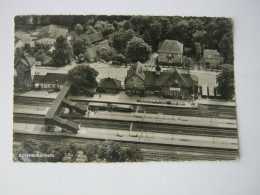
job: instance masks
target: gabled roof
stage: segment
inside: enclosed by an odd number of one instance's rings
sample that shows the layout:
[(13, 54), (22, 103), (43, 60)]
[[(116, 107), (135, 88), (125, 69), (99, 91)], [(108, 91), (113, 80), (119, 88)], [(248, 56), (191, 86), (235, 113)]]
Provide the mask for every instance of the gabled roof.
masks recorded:
[(197, 79), (197, 77), (192, 75), (186, 74), (180, 74), (185, 81), (187, 83), (188, 87), (197, 87), (198, 86), (197, 82), (196, 82), (194, 77), (196, 77), (196, 81)]
[(103, 37), (101, 32), (96, 32), (98, 33), (94, 33), (86, 36), (85, 38), (87, 42), (87, 43), (92, 44), (96, 42), (104, 40), (103, 39)]
[(156, 72), (152, 71), (146, 71), (144, 72), (146, 85), (156, 87), (168, 86), (168, 83), (171, 83), (174, 79), (180, 85), (186, 87), (196, 87), (197, 85), (197, 83), (192, 79), (191, 75), (187, 74), (179, 74), (179, 72), (175, 70), (176, 71), (173, 71), (161, 72), (160, 75), (156, 75)]
[(51, 25), (46, 26), (37, 28), (36, 31), (39, 32), (38, 35), (38, 37), (54, 38), (55, 39), (60, 36), (63, 35), (61, 36), (66, 36), (68, 32), (68, 28), (66, 27), (64, 27), (56, 25), (51, 24)]
[(113, 51), (113, 48), (109, 46), (109, 45), (108, 41), (103, 41), (99, 43), (97, 43), (99, 44), (88, 48), (87, 47), (86, 53), (90, 59), (96, 59), (98, 55), (97, 52), (98, 51), (102, 51), (100, 50), (105, 49), (109, 51)]
[(98, 85), (98, 88), (110, 88), (119, 89), (121, 86), (121, 81), (119, 81), (119, 80), (108, 77), (108, 78), (101, 79)]
[(27, 66), (28, 68), (31, 67), (36, 60), (35, 58), (31, 57), (27, 56), (29, 55), (25, 55), (19, 59), (15, 62), (15, 67), (18, 63), (22, 62), (25, 66)]
[(182, 54), (183, 52), (183, 44), (176, 40), (165, 40), (161, 42), (160, 41), (158, 48), (158, 53), (178, 53)]
[(219, 53), (217, 50), (209, 49), (204, 49), (204, 53), (203, 57), (209, 59), (222, 59), (223, 58)]
[(126, 81), (131, 77), (134, 75), (136, 75), (141, 79), (144, 81), (145, 81), (144, 69), (143, 65), (139, 62), (137, 62), (137, 63), (131, 66), (127, 72), (127, 77), (126, 75), (125, 81)]
[(160, 87), (164, 85), (164, 84), (169, 78), (172, 74), (172, 72), (161, 72), (160, 75), (156, 75), (156, 72), (154, 71), (144, 71), (145, 77), (145, 81), (146, 85), (151, 86), (155, 86)]

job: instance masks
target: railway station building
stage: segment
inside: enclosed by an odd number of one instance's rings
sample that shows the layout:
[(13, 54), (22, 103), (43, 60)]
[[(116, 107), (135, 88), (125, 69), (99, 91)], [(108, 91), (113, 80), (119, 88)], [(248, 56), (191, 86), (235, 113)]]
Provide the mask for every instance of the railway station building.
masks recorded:
[(198, 77), (188, 74), (184, 74), (180, 73), (176, 70), (170, 71), (162, 71), (159, 65), (157, 66), (155, 71), (150, 71), (144, 70), (141, 63), (138, 63), (132, 66), (129, 70), (125, 79), (126, 94), (131, 95), (137, 94), (141, 96), (149, 95), (153, 95), (176, 99), (186, 99), (193, 98), (198, 99)]

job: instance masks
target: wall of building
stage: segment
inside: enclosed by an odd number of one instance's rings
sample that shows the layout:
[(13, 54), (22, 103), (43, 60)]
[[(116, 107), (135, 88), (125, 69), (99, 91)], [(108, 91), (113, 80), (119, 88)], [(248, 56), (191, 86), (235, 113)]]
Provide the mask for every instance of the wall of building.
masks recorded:
[(145, 85), (144, 81), (140, 78), (137, 76), (135, 75), (133, 76), (126, 81), (126, 88), (132, 88), (141, 89), (145, 89)]
[(35, 83), (34, 86), (36, 86), (36, 84), (40, 85), (39, 86), (39, 88), (44, 89), (48, 89), (57, 88), (61, 89), (63, 85), (57, 84), (45, 84), (41, 83)]
[(107, 88), (99, 88), (98, 86), (97, 91), (97, 92), (104, 93), (119, 93), (119, 89)]
[(158, 53), (158, 62), (161, 63), (166, 63), (170, 64), (177, 63), (182, 63), (182, 54), (178, 54), (166, 53)]
[(207, 68), (216, 68), (216, 66), (221, 64), (223, 61), (222, 59), (216, 59), (218, 58), (213, 59), (215, 58), (211, 58), (209, 59), (204, 59), (204, 67)]
[(162, 88), (162, 94), (167, 97), (172, 98), (181, 99), (179, 98), (183, 99), (192, 98), (194, 94), (195, 99), (197, 99), (198, 95), (198, 87), (191, 88), (193, 87), (187, 88), (189, 87), (175, 88), (174, 89), (171, 87), (166, 87)]

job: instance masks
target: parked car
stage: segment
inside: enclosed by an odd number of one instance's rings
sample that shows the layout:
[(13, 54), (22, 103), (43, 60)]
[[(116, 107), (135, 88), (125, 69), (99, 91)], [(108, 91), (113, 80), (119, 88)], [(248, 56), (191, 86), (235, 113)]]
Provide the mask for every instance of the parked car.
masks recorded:
[(112, 64), (115, 65), (122, 65), (122, 63), (118, 61), (112, 61)]

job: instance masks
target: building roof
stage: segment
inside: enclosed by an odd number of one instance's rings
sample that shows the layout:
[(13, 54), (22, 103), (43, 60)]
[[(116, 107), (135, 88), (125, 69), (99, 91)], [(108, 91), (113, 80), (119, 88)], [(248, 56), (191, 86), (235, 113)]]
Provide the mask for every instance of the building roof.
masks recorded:
[(24, 54), (24, 56), (23, 56), (15, 62), (15, 66), (19, 63), (21, 62), (23, 64), (28, 67), (28, 68), (33, 66), (34, 62), (36, 62), (36, 59), (32, 57), (27, 56), (29, 55)]
[(85, 38), (87, 42), (87, 43), (92, 44), (96, 42), (104, 40), (103, 39), (103, 37), (101, 32), (96, 32), (98, 33), (94, 33), (86, 36)]
[(49, 37), (45, 38), (41, 38), (36, 40), (36, 43), (46, 43), (44, 42), (51, 43), (52, 44), (56, 42), (56, 39), (52, 38), (47, 38)]
[(98, 85), (98, 88), (108, 88), (112, 89), (111, 88), (115, 89), (119, 89), (121, 86), (121, 81), (119, 81), (119, 80), (108, 77), (108, 78), (101, 79)]
[[(46, 84), (58, 84), (63, 85), (65, 83), (67, 76), (67, 74), (52, 73), (48, 73), (42, 78), (41, 83)], [(35, 76), (37, 76), (36, 74)]]
[(97, 52), (98, 51), (102, 51), (100, 50), (105, 49), (109, 51), (109, 50), (111, 51), (113, 50), (112, 47), (109, 46), (108, 41), (103, 41), (101, 42), (97, 45), (87, 48), (86, 53), (89, 57), (91, 59), (96, 59), (98, 55)]
[(62, 35), (62, 36), (66, 36), (68, 32), (68, 28), (66, 27), (64, 27), (56, 25), (51, 24), (51, 25), (46, 26), (37, 28), (36, 31), (40, 33), (38, 33), (38, 38), (41, 37), (52, 38), (56, 39), (58, 37)]
[(41, 82), (45, 76), (46, 75), (34, 75), (33, 80), (34, 83), (41, 83)]
[(183, 74), (184, 73), (180, 74), (185, 81), (189, 87), (196, 87), (199, 85), (197, 83), (198, 77), (194, 76), (195, 75)]
[(157, 75), (155, 71), (144, 71), (145, 77), (145, 81), (146, 85), (156, 87), (168, 86), (168, 83), (172, 82), (175, 80), (176, 83), (182, 86), (187, 87), (196, 87), (197, 85), (197, 84), (189, 74), (181, 74), (176, 70), (174, 71), (161, 72), (160, 75)]
[(158, 52), (161, 53), (178, 53), (182, 54), (183, 52), (183, 44), (176, 40), (165, 40), (161, 42), (160, 41), (158, 48)]
[(137, 63), (131, 66), (127, 72), (127, 77), (126, 75), (125, 81), (127, 80), (134, 75), (136, 75), (141, 79), (144, 81), (145, 81), (144, 69), (145, 69), (141, 63), (139, 62), (137, 62)]
[(208, 49), (204, 49), (204, 53), (203, 57), (209, 59), (222, 59), (223, 58), (219, 53), (217, 50)]

